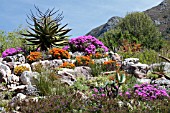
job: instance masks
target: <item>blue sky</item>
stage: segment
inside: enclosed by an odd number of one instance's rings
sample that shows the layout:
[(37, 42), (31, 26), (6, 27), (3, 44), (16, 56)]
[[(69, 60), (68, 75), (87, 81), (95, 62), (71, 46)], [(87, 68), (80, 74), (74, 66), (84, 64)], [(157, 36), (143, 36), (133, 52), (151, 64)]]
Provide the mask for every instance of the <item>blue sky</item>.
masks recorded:
[(68, 34), (73, 38), (74, 37), (75, 37), (84, 35), (90, 31), (92, 29), (98, 26), (107, 22), (107, 20), (113, 16), (117, 16), (124, 17), (128, 12), (137, 11), (143, 11), (157, 5), (164, 0), (1, 0), (0, 7), (0, 30), (2, 30), (8, 32), (16, 30), (18, 26), (22, 25), (22, 28), (26, 28), (28, 25), (26, 22), (27, 16), (25, 15), (30, 14), (30, 8), (34, 13), (35, 11), (34, 5), (38, 6), (40, 10), (45, 11), (49, 8), (51, 9), (55, 7), (56, 10), (61, 9), (59, 10), (64, 12), (63, 13), (64, 18), (61, 22), (63, 25), (67, 23), (70, 24), (67, 26), (73, 30)]

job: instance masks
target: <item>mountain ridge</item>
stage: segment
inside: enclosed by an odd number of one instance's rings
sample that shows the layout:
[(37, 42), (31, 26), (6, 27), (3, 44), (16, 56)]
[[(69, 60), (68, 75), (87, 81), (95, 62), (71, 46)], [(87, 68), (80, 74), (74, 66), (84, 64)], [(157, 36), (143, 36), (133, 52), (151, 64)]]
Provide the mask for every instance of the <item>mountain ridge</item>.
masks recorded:
[[(153, 21), (157, 27), (158, 27), (160, 31), (166, 39), (170, 39), (170, 0), (165, 0), (163, 1), (159, 4), (158, 5), (144, 11), (143, 12), (149, 16), (150, 16)], [(112, 29), (114, 29), (119, 22), (122, 18), (117, 16), (114, 16), (110, 18), (106, 23), (99, 26), (93, 29), (88, 33), (85, 35), (91, 35), (96, 37), (100, 37), (103, 36), (104, 33)]]

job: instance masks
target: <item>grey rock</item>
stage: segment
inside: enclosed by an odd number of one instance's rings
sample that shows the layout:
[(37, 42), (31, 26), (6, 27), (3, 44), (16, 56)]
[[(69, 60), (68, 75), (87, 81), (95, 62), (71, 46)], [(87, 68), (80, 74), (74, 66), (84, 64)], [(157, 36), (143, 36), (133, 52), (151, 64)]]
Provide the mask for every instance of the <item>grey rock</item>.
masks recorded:
[(151, 83), (153, 84), (157, 84), (161, 86), (163, 85), (168, 86), (166, 85), (170, 85), (170, 80), (167, 79), (163, 77), (161, 79), (157, 79), (152, 81)]
[(50, 66), (57, 67), (63, 64), (63, 60), (59, 59), (55, 59), (50, 62)]
[(6, 73), (7, 76), (11, 75), (11, 71), (9, 67), (7, 65), (3, 64), (0, 62), (0, 69), (3, 69)]
[(137, 82), (142, 83), (140, 84), (146, 83), (150, 84), (151, 80), (152, 79), (147, 79), (143, 78), (141, 79), (137, 78)]
[(78, 66), (80, 67), (75, 67), (74, 72), (75, 70), (75, 76), (78, 77), (82, 76), (86, 78), (86, 79), (90, 79), (88, 78), (92, 77), (91, 70), (91, 68), (86, 66)]
[(121, 61), (121, 56), (116, 53), (113, 52), (113, 51), (109, 51), (111, 52), (108, 52), (109, 57), (113, 60), (117, 61)]
[(4, 69), (0, 69), (0, 83), (4, 82), (7, 83), (7, 74)]
[(8, 84), (17, 84), (18, 86), (19, 82), (19, 77), (13, 74), (12, 74), (8, 76), (7, 75)]
[(30, 96), (38, 96), (38, 91), (36, 87), (37, 86), (28, 85), (23, 93)]
[(14, 85), (7, 85), (7, 86), (10, 92), (11, 91), (20, 91), (21, 92), (25, 90), (27, 86), (28, 85), (22, 85), (16, 86), (16, 84), (12, 84)]
[(25, 63), (26, 59), (24, 55), (20, 54), (17, 54), (13, 56), (14, 60), (14, 62), (16, 62)]
[(75, 81), (76, 83), (76, 79), (74, 75), (70, 73), (63, 71), (58, 71), (58, 75), (62, 76), (61, 77), (61, 81), (64, 83), (68, 84), (70, 86), (74, 84)]
[(35, 85), (34, 80), (38, 78), (37, 76), (40, 74), (37, 72), (25, 71), (21, 74), (20, 78), (20, 82), (21, 80), (22, 84), (27, 85), (34, 85), (34, 83)]
[(15, 62), (15, 60), (13, 56), (7, 56), (3, 58), (3, 61), (10, 62)]
[(93, 61), (97, 64), (101, 64), (105, 62), (106, 61), (108, 61), (108, 58), (102, 58), (100, 59), (93, 59)]
[(76, 56), (82, 56), (86, 54), (83, 52), (77, 52), (79, 51), (72, 53), (71, 59), (72, 58), (76, 58)]
[(162, 68), (162, 71), (165, 73), (170, 73), (170, 63), (168, 62), (160, 62), (162, 63), (158, 63), (152, 64), (151, 63), (150, 68), (152, 71), (157, 68)]

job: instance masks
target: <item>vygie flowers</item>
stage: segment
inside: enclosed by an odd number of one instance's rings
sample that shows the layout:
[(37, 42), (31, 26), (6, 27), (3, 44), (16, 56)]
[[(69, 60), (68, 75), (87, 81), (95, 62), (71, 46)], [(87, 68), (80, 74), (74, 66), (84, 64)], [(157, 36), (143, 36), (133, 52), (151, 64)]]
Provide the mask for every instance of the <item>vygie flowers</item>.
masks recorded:
[(3, 58), (7, 56), (11, 56), (16, 54), (20, 52), (23, 52), (23, 49), (19, 47), (15, 48), (10, 48), (5, 50), (2, 54), (2, 56)]
[(90, 35), (88, 36), (82, 36), (75, 38), (70, 39), (69, 44), (69, 45), (64, 47), (63, 49), (68, 50), (68, 49), (73, 52), (79, 51), (80, 52), (85, 52), (87, 54), (95, 54), (99, 48), (103, 50), (103, 52), (107, 52), (108, 50), (109, 49), (105, 46), (104, 45), (103, 43), (96, 38)]

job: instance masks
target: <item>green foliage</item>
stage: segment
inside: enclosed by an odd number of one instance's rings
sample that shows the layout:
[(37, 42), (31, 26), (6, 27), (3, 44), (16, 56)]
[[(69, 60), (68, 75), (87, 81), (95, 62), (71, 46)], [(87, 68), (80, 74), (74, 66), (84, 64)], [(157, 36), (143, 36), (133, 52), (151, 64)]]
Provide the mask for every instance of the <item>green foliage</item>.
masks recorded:
[(123, 45), (123, 43), (122, 43), (124, 39), (126, 39), (130, 42), (129, 43), (137, 42), (138, 44), (138, 42), (137, 38), (130, 34), (128, 31), (122, 32), (121, 29), (112, 29), (114, 30), (110, 30), (104, 33), (103, 37), (100, 37), (99, 40), (101, 40), (104, 44), (104, 45), (108, 47), (110, 51), (111, 50), (114, 51), (115, 49), (119, 49), (121, 45), (122, 47)]
[(99, 40), (103, 42), (105, 46), (106, 46), (110, 49), (108, 50), (114, 50), (114, 48), (120, 46), (120, 41), (123, 37), (122, 36), (122, 32), (121, 34), (120, 30), (116, 30), (118, 29), (114, 30), (110, 30), (104, 33), (103, 37), (99, 37)]
[(157, 50), (161, 50), (160, 49), (162, 46), (163, 45), (160, 32), (159, 31), (156, 27), (153, 22), (149, 16), (142, 12), (135, 12), (127, 14), (120, 24), (118, 25), (123, 33), (127, 31), (133, 36), (137, 38), (138, 40), (144, 47), (153, 49)]
[(94, 63), (95, 64), (90, 63), (91, 73), (93, 77), (96, 77), (102, 74), (100, 73), (102, 72), (104, 67), (102, 66), (104, 65), (100, 64)]
[(21, 34), (27, 37), (33, 37), (31, 38), (27, 38), (25, 39), (31, 43), (28, 45), (37, 45), (37, 49), (40, 48), (43, 52), (44, 50), (46, 51), (50, 48), (54, 47), (55, 46), (62, 46), (66, 44), (67, 44), (68, 40), (67, 41), (68, 36), (64, 36), (72, 29), (66, 29), (64, 28), (68, 25), (67, 24), (61, 27), (59, 22), (63, 19), (62, 14), (58, 14), (58, 16), (53, 19), (52, 16), (56, 14), (59, 11), (52, 12), (54, 11), (54, 7), (52, 10), (48, 9), (45, 13), (41, 12), (38, 7), (35, 7), (38, 12), (37, 14), (36, 12), (37, 17), (31, 12), (31, 13), (30, 17), (28, 17), (32, 22), (33, 20), (33, 25), (29, 23), (27, 23), (31, 26), (29, 27), (34, 33), (30, 32), (32, 31), (27, 30), (27, 33), (23, 33)]
[(23, 47), (21, 46), (24, 45), (25, 45), (24, 40), (24, 38), (18, 33), (21, 33), (25, 31), (23, 30), (19, 30), (19, 29), (13, 32), (11, 32), (5, 33), (4, 31), (0, 31), (0, 54), (1, 56), (2, 52), (9, 48)]
[(86, 79), (84, 77), (81, 77), (77, 78), (77, 80), (72, 87), (73, 89), (85, 92), (85, 91), (89, 90), (89, 88), (86, 83)]
[(132, 51), (126, 52), (119, 52), (119, 54), (124, 58), (122, 59), (129, 58), (139, 58), (139, 61), (142, 63), (146, 64), (150, 64), (160, 62), (160, 57), (159, 59), (158, 54), (156, 51), (149, 49), (151, 50), (145, 49), (143, 51), (139, 52), (130, 52)]
[(35, 80), (35, 83), (39, 92), (40, 95), (44, 96), (57, 95), (57, 94), (59, 95), (63, 95), (67, 93), (67, 89), (68, 89), (66, 85), (61, 83), (59, 79), (59, 76), (55, 74), (57, 73), (53, 70), (47, 67), (45, 68), (41, 67), (43, 66), (38, 65), (37, 68), (39, 69), (34, 69), (40, 72), (38, 77), (39, 78)]

